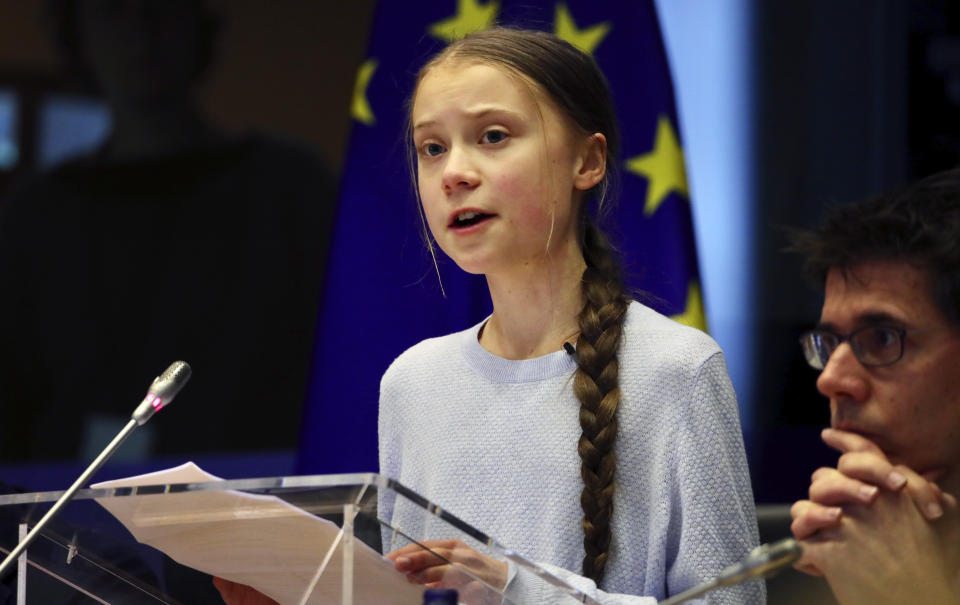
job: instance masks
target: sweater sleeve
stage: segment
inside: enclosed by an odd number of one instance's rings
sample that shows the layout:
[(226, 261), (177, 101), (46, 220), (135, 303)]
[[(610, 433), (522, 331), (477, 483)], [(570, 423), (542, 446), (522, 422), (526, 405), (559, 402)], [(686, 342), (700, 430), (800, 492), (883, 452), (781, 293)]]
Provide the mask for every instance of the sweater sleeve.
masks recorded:
[[(758, 544), (759, 538), (735, 395), (728, 376), (722, 353), (716, 352), (701, 364), (691, 382), (686, 403), (677, 407), (672, 421), (674, 446), (671, 467), (675, 475), (678, 530), (670, 533), (672, 544), (667, 548), (677, 555), (667, 573), (668, 594), (677, 594), (717, 575), (727, 566), (742, 559)], [(765, 602), (765, 585), (755, 581), (737, 586), (718, 590), (695, 602), (715, 604), (761, 604)]]
[[(391, 387), (391, 373), (389, 368), (381, 380), (378, 416), (378, 440), (379, 474), (391, 479), (398, 479), (400, 471), (399, 431), (395, 425), (393, 417), (397, 403), (394, 391)], [(392, 521), (396, 495), (393, 490), (378, 490), (378, 519)], [(389, 552), (391, 541), (391, 533), (388, 525), (383, 525), (381, 531), (383, 553)]]

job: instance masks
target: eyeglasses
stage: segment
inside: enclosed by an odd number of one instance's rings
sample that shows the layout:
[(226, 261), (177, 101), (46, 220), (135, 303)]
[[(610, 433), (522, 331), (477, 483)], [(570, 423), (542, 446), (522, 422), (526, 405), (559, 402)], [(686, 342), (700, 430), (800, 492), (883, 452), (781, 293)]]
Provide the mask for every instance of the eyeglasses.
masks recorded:
[(888, 326), (867, 326), (854, 331), (847, 335), (841, 335), (828, 330), (818, 329), (807, 331), (799, 339), (807, 363), (814, 369), (823, 370), (832, 354), (842, 342), (849, 342), (856, 359), (865, 366), (883, 366), (893, 364), (903, 357), (905, 329)]

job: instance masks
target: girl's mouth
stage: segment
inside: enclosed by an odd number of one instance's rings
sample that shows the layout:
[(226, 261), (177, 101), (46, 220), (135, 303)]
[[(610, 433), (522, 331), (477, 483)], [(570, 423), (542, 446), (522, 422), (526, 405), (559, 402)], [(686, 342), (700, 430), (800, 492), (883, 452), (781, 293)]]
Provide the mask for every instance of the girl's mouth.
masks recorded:
[(460, 212), (453, 216), (450, 226), (453, 228), (464, 228), (472, 226), (489, 219), (493, 217), (494, 215), (472, 210)]

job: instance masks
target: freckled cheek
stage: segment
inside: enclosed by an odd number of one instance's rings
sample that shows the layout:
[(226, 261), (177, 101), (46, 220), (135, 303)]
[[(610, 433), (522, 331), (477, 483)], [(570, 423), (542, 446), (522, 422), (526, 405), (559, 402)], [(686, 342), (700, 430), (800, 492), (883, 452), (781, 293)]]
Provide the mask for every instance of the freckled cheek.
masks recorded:
[(527, 234), (531, 241), (545, 242), (548, 235), (551, 230), (552, 216), (541, 207), (535, 208), (527, 208), (522, 211), (515, 214), (516, 218), (515, 222), (518, 229)]
[(501, 173), (493, 178), (493, 185), (500, 196), (510, 199), (524, 198), (530, 195), (530, 186), (529, 179), (525, 178), (521, 175), (510, 173)]
[(546, 224), (548, 225), (551, 219), (551, 207), (546, 201), (547, 193), (536, 183), (531, 183), (529, 179), (519, 175), (505, 175), (496, 179), (496, 189), (498, 193), (499, 202), (509, 209), (509, 214), (514, 222), (521, 224), (529, 228), (539, 228)]

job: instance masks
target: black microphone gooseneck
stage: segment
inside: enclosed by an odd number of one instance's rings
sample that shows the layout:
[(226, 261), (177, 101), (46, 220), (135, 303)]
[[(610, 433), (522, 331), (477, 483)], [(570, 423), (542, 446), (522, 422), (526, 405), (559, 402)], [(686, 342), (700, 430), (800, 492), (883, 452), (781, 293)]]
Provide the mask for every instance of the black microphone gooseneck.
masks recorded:
[(0, 579), (16, 559), (34, 540), (40, 532), (75, 494), (119, 447), (135, 428), (147, 422), (152, 415), (171, 402), (190, 377), (192, 368), (184, 361), (175, 361), (164, 372), (153, 381), (145, 397), (132, 414), (127, 424), (114, 438), (73, 484), (8, 555), (0, 565)]

